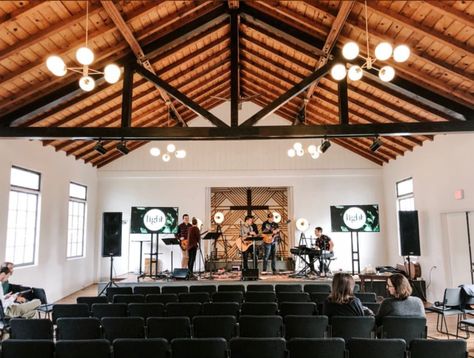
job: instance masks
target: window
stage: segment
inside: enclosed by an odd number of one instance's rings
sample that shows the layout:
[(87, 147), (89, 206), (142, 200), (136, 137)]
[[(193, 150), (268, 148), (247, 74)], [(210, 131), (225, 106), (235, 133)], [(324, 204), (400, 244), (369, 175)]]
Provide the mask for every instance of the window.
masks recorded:
[(27, 265), (31, 265), (35, 263), (38, 215), (41, 178), (41, 174), (36, 172), (16, 167), (11, 168), (9, 205), (7, 231), (6, 250), (6, 255), (5, 260), (12, 262), (17, 266)]
[(87, 187), (82, 185), (71, 182), (69, 188), (69, 199), (68, 224), (67, 258), (75, 258), (84, 256), (84, 242), (85, 232), (84, 234), (85, 224), (86, 203), (87, 195)]
[(411, 211), (415, 210), (414, 194), (413, 189), (413, 178), (409, 178), (403, 180), (396, 183), (397, 197), (397, 207), (398, 211)]

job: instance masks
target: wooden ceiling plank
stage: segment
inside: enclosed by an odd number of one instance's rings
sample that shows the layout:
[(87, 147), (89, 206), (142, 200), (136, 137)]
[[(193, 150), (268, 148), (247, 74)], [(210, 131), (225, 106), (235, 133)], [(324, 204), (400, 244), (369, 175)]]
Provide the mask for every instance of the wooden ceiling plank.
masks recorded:
[(462, 11), (459, 11), (444, 0), (437, 1), (432, 0), (428, 1), (424, 1), (423, 4), (429, 6), (437, 11), (444, 16), (449, 16), (456, 20), (460, 22), (465, 26), (472, 27), (473, 23), (472, 15), (470, 15)]
[[(231, 86), (230, 109), (231, 126), (236, 128), (239, 124), (239, 115), (240, 93), (240, 84), (239, 80), (240, 76), (239, 69), (240, 65), (239, 62), (240, 56), (239, 52), (240, 18), (238, 10), (230, 5), (235, 6), (235, 1), (229, 1), (229, 7), (231, 7), (230, 22), (231, 32), (230, 30), (231, 43), (230, 47), (231, 51)], [(238, 0), (237, 2), (237, 8), (238, 6)]]
[(0, 27), (5, 27), (11, 24), (16, 21), (21, 17), (25, 17), (36, 12), (44, 6), (48, 5), (48, 1), (42, 1), (38, 0), (36, 1), (30, 1), (24, 5), (17, 9), (11, 12), (0, 17)]

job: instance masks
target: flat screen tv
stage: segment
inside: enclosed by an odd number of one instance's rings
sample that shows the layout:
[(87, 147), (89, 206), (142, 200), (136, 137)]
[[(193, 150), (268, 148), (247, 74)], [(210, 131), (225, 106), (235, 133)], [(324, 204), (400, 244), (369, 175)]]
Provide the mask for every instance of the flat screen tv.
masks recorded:
[(150, 233), (169, 234), (176, 234), (178, 230), (178, 207), (131, 207), (131, 213), (130, 234), (146, 234)]
[(378, 205), (339, 205), (330, 207), (331, 221), (332, 232), (380, 232), (379, 211)]

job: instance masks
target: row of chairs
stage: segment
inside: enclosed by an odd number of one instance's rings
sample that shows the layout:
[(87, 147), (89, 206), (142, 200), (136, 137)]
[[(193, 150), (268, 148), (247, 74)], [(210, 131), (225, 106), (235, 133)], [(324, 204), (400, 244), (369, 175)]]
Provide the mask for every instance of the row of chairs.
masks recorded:
[[(173, 340), (170, 345), (165, 339), (118, 339), (113, 342), (112, 350), (108, 340), (62, 341), (53, 342), (46, 340), (7, 340), (2, 343), (2, 358), (29, 358), (33, 357), (50, 358), (141, 358), (145, 357), (164, 358), (295, 358), (307, 358), (309, 354), (313, 357), (324, 358), (406, 358), (408, 352), (404, 341), (399, 339), (382, 339), (378, 340), (358, 339), (353, 339), (346, 342), (341, 338), (323, 339), (293, 339), (287, 342), (281, 338), (233, 338), (228, 344), (223, 338), (214, 338), (192, 339), (183, 338)], [(412, 342), (409, 351), (410, 358), (467, 358), (466, 342), (462, 340), (432, 340), (420, 339)]]
[(162, 286), (164, 287), (149, 285), (137, 286), (133, 287), (129, 286), (111, 287), (107, 288), (106, 292), (106, 296), (111, 299), (116, 294), (148, 294), (171, 293), (206, 292), (211, 294), (215, 292), (237, 291), (245, 293), (250, 291), (283, 292), (306, 292), (310, 293), (317, 292), (331, 292), (331, 285), (329, 284), (319, 283), (321, 284), (307, 284), (303, 285), (299, 284), (278, 284), (274, 285), (270, 284), (250, 284), (246, 286), (241, 284), (200, 285), (182, 286)]
[[(245, 302), (240, 305), (235, 302), (217, 302), (211, 303), (188, 302), (184, 303), (168, 303), (165, 305), (161, 303), (129, 303), (131, 304), (118, 303), (114, 304), (100, 303), (93, 304), (90, 310), (88, 305), (84, 304), (58, 304), (53, 306), (52, 319), (55, 324), (58, 318), (67, 317), (94, 317), (98, 318), (109, 317), (141, 317), (145, 319), (149, 317), (178, 316), (185, 316), (191, 318), (200, 315), (230, 315), (238, 317), (241, 315), (278, 315), (282, 316), (293, 315), (314, 315), (322, 313), (322, 308), (314, 302), (283, 302), (279, 303), (273, 302)], [(365, 304), (376, 313), (380, 305), (375, 303), (373, 304)]]
[[(196, 316), (191, 320), (187, 317), (152, 317), (145, 320), (140, 317), (107, 317), (100, 320), (96, 318), (58, 318), (57, 323), (56, 338), (70, 340), (93, 339), (105, 338), (111, 341), (120, 338), (163, 338), (169, 340), (177, 338), (206, 338), (217, 337), (229, 340), (234, 337), (259, 337), (312, 338), (339, 337), (347, 340), (351, 338), (375, 338), (376, 329), (374, 317), (360, 317), (334, 316), (329, 323), (328, 316), (302, 316), (290, 315), (283, 318), (279, 316), (250, 316), (242, 316), (238, 319), (234, 316)], [(402, 338), (409, 344), (411, 340), (418, 338), (426, 338), (426, 319), (422, 317), (410, 317), (390, 316), (384, 318), (382, 325), (379, 329), (383, 338)], [(47, 319), (28, 320), (14, 319), (11, 322), (11, 339), (53, 339), (53, 323)]]

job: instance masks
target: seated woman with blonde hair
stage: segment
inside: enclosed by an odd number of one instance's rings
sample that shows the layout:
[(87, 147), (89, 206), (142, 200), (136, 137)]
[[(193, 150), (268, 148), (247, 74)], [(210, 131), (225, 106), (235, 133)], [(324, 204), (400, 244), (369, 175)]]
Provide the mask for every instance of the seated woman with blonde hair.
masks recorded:
[(359, 298), (355, 297), (353, 291), (354, 291), (355, 283), (353, 278), (350, 274), (342, 273), (336, 273), (333, 278), (332, 287), (332, 292), (325, 301), (323, 307), (323, 314), (330, 318), (333, 316), (364, 316), (364, 309)]
[(376, 316), (376, 324), (380, 325), (384, 317), (389, 316), (412, 316), (425, 317), (425, 313), (424, 306), (420, 298), (411, 296), (412, 290), (410, 283), (406, 277), (401, 274), (392, 274), (387, 281), (387, 288), (391, 297), (387, 298), (382, 302), (378, 313)]

